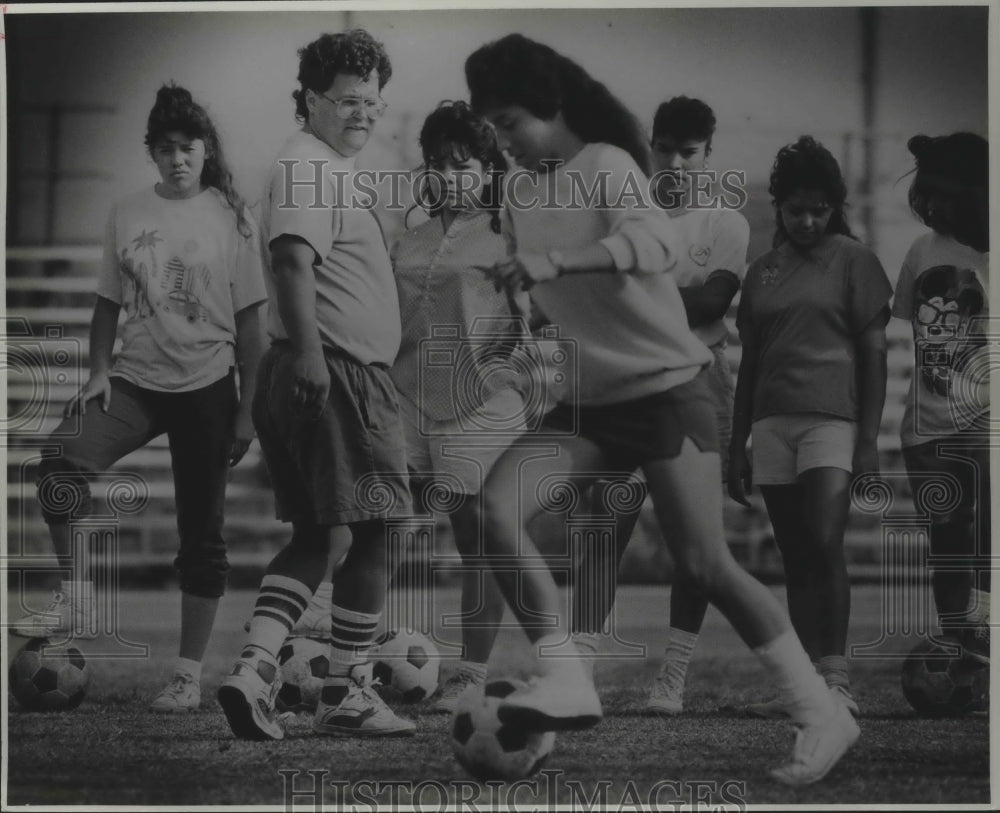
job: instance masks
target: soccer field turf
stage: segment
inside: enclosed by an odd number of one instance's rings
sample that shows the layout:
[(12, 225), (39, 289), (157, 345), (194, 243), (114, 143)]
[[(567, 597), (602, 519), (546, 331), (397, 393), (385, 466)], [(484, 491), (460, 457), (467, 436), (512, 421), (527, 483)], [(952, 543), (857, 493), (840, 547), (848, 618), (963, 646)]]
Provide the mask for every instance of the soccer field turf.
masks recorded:
[[(26, 713), (8, 700), (8, 805), (284, 805), (292, 771), (302, 809), (312, 809), (310, 770), (316, 771), (328, 806), (353, 800), (365, 811), (379, 804), (419, 802), (436, 809), (442, 794), (485, 810), (492, 802), (529, 807), (591, 799), (610, 807), (698, 800), (755, 804), (981, 804), (989, 802), (989, 721), (984, 717), (930, 720), (915, 718), (899, 690), (900, 661), (882, 657), (854, 659), (852, 669), (855, 693), (862, 710), (862, 739), (821, 784), (794, 790), (771, 782), (767, 771), (789, 755), (794, 734), (790, 723), (749, 719), (740, 710), (746, 703), (770, 697), (765, 674), (718, 613), (711, 609), (689, 672), (685, 715), (669, 719), (646, 718), (639, 709), (660, 661), (665, 636), (669, 589), (662, 587), (622, 587), (616, 613), (618, 637), (627, 643), (647, 645), (646, 659), (617, 657), (600, 661), (595, 674), (606, 712), (604, 722), (589, 731), (560, 734), (545, 769), (534, 785), (476, 790), (451, 755), (448, 717), (431, 713), (427, 703), (399, 708), (419, 723), (416, 737), (362, 741), (314, 736), (305, 717), (292, 720), (284, 742), (253, 743), (234, 739), (215, 700), (215, 691), (240, 649), (255, 593), (233, 590), (223, 600), (204, 670), (202, 710), (182, 717), (147, 713), (146, 704), (167, 681), (177, 642), (180, 597), (176, 591), (122, 592), (119, 608), (122, 638), (151, 646), (148, 658), (104, 659), (92, 654), (114, 650), (108, 641), (81, 642), (92, 672), (90, 691), (80, 708), (66, 713)], [(855, 587), (850, 642), (857, 644), (879, 640), (881, 601), (878, 587)], [(527, 646), (519, 630), (502, 630), (491, 664), (491, 675), (522, 675), (532, 666)], [(457, 612), (458, 591), (449, 588), (436, 595), (436, 613)], [(907, 652), (916, 640), (891, 638), (877, 652)], [(9, 637), (8, 660), (25, 640)], [(456, 641), (458, 629), (444, 629), (442, 639)], [(607, 645), (608, 654), (623, 649)]]

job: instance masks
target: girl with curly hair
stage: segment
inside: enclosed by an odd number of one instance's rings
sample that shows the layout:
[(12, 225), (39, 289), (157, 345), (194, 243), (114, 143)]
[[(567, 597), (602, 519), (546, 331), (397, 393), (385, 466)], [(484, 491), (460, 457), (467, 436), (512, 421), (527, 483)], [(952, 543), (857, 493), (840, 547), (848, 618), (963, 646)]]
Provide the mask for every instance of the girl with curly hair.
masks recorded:
[[(161, 179), (115, 204), (107, 222), (104, 257), (90, 333), (90, 377), (64, 409), (64, 423), (53, 433), (62, 453), (42, 460), (38, 492), (60, 566), (74, 574), (45, 610), (15, 623), (19, 634), (93, 637), (99, 632), (91, 580), (75, 557), (69, 531), (71, 504), (90, 508), (89, 479), (165, 432), (172, 458), (180, 548), (174, 563), (179, 572), (182, 593), (180, 647), (173, 678), (150, 706), (157, 712), (188, 712), (199, 708), (201, 665), (229, 570), (222, 530), (227, 469), (241, 461), (254, 435), (250, 407), (261, 350), (259, 307), (266, 299), (257, 229), (234, 189), (216, 128), (204, 108), (183, 87), (162, 86), (149, 116), (145, 143)], [(75, 492), (76, 499), (55, 505), (56, 488)], [(113, 354), (120, 310), (125, 310), (119, 353)]]
[[(777, 217), (773, 249), (755, 260), (748, 270), (736, 319), (743, 348), (735, 399), (728, 482), (730, 496), (745, 506), (751, 482), (759, 485), (783, 560), (790, 616), (803, 645), (839, 701), (856, 717), (859, 709), (850, 689), (846, 651), (851, 592), (844, 555), (844, 534), (849, 508), (852, 476), (878, 472), (877, 439), (886, 390), (886, 326), (891, 286), (875, 254), (854, 238), (845, 219), (846, 186), (835, 158), (810, 136), (780, 149), (771, 172), (769, 189)], [(751, 705), (750, 712), (762, 716), (784, 715), (780, 701)], [(752, 467), (745, 446), (753, 435)]]
[[(501, 146), (530, 174), (520, 180), (519, 200), (547, 200), (547, 205), (527, 207), (508, 202), (503, 213), (510, 258), (492, 271), (496, 284), (514, 292), (528, 290), (534, 304), (575, 347), (579, 373), (541, 424), (550, 450), (528, 435), (516, 441), (494, 466), (484, 488), (485, 551), (498, 565), (494, 573), (508, 602), (539, 655), (538, 674), (526, 688), (506, 696), (499, 709), (500, 718), (531, 730), (576, 729), (597, 723), (603, 714), (592, 680), (571, 640), (555, 581), (525, 530), (534, 517), (547, 509), (544, 485), (557, 480), (580, 494), (604, 475), (629, 477), (637, 467), (643, 470), (655, 511), (678, 564), (727, 617), (769, 670), (800, 730), (791, 761), (771, 773), (778, 781), (799, 786), (823, 778), (858, 737), (858, 727), (815, 673), (782, 608), (766, 588), (741, 569), (726, 547), (722, 522), (718, 433), (712, 400), (699, 373), (711, 362), (711, 352), (690, 330), (677, 284), (671, 275), (676, 241), (667, 215), (649, 200), (644, 144), (634, 118), (606, 88), (570, 59), (518, 34), (480, 47), (465, 63), (473, 107), (495, 125)], [(574, 206), (574, 189), (596, 190), (593, 200)]]
[[(500, 233), (500, 208), (506, 163), (491, 127), (474, 113), (466, 102), (443, 102), (425, 119), (420, 134), (426, 181), (420, 199), (432, 219), (404, 233), (392, 251), (403, 328), (402, 347), (390, 372), (399, 394), (413, 492), (429, 495), (428, 488), (437, 492), (437, 504), (445, 504), (457, 548), (464, 558), (479, 561), (481, 531), (480, 493), (483, 479), (504, 449), (524, 428), (522, 397), (511, 376), (504, 375), (510, 353), (524, 329), (528, 303), (526, 293), (515, 299), (497, 291), (483, 271), (506, 257), (506, 248)], [(462, 659), (441, 686), (433, 709), (450, 713), (465, 687), (485, 681), (487, 662), (505, 604), (491, 575), (471, 567), (462, 574)], [(451, 353), (451, 365), (428, 364), (430, 346), (434, 353)], [(441, 335), (440, 327), (447, 326), (451, 336)]]

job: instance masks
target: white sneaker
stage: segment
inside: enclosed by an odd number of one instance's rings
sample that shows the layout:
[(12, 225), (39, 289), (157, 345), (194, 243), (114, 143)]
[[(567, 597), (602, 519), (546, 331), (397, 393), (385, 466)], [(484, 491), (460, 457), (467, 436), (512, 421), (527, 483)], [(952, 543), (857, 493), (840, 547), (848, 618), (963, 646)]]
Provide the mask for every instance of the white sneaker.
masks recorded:
[(15, 621), (10, 630), (15, 635), (28, 638), (43, 637), (72, 636), (79, 639), (93, 639), (97, 637), (95, 625), (95, 604), (92, 594), (75, 598), (65, 589), (53, 593), (51, 600), (43, 611), (26, 615)]
[(835, 716), (824, 724), (799, 727), (797, 734), (791, 762), (771, 771), (771, 777), (785, 785), (802, 786), (812, 784), (824, 778), (859, 737), (860, 729), (845, 704), (837, 702)]
[(241, 659), (236, 662), (230, 675), (225, 678), (217, 693), (217, 697), (233, 732), (238, 738), (254, 740), (283, 739), (284, 733), (275, 711), (275, 700), (281, 685), (280, 672), (275, 664), (273, 680), (269, 683), (259, 673), (257, 664)]
[(502, 722), (530, 731), (537, 732), (584, 729), (597, 724), (603, 716), (600, 701), (592, 680), (585, 666), (579, 659), (561, 658), (558, 664), (552, 665), (546, 674), (531, 679), (526, 688), (511, 693), (500, 704), (497, 714)]
[(458, 667), (447, 680), (442, 683), (436, 694), (436, 701), (432, 707), (432, 711), (439, 713), (445, 713), (450, 714), (454, 712), (460, 696), (471, 686), (485, 685), (485, 678), (466, 668)]
[(849, 688), (841, 685), (830, 686), (830, 690), (837, 701), (844, 705), (854, 718), (860, 717), (860, 710), (857, 702), (853, 696)]
[(673, 716), (683, 712), (683, 704), (684, 682), (679, 680), (668, 668), (669, 663), (665, 661), (662, 665), (659, 673), (655, 679), (650, 691), (645, 707), (646, 710), (656, 715), (664, 715)]
[(395, 714), (385, 703), (374, 688), (380, 682), (371, 678), (371, 663), (353, 667), (350, 676), (347, 694), (337, 706), (326, 704), (320, 699), (313, 722), (313, 729), (316, 733), (339, 736), (407, 736), (413, 734), (416, 727), (414, 723)]
[(790, 716), (784, 703), (780, 698), (775, 698), (771, 700), (746, 706), (745, 710), (748, 715), (765, 719), (784, 719)]
[(197, 710), (200, 706), (201, 692), (199, 683), (190, 674), (178, 672), (173, 677), (169, 683), (150, 704), (150, 710), (155, 712), (172, 713), (184, 713)]

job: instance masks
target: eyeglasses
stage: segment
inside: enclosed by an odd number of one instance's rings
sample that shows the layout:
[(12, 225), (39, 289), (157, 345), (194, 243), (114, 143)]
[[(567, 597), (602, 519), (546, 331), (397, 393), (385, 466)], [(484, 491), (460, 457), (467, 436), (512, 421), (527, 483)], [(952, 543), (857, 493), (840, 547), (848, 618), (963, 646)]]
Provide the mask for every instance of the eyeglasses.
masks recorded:
[(388, 106), (383, 99), (365, 99), (357, 97), (351, 97), (340, 99), (334, 99), (321, 93), (320, 96), (335, 105), (338, 117), (342, 119), (350, 119), (363, 112), (371, 120), (379, 119), (384, 113)]

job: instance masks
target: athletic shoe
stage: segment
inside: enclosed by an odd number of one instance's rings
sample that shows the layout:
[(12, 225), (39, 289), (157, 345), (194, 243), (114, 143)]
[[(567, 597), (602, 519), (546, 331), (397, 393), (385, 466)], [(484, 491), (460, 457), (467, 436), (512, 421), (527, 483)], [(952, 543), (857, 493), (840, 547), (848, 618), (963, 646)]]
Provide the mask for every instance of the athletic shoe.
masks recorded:
[(790, 716), (783, 701), (779, 698), (775, 698), (771, 700), (746, 706), (745, 710), (748, 715), (765, 719), (784, 719)]
[(771, 771), (771, 777), (785, 785), (802, 786), (812, 784), (824, 778), (859, 737), (860, 729), (845, 704), (837, 702), (835, 716), (823, 724), (803, 726), (798, 728), (791, 762)]
[(485, 684), (485, 678), (466, 668), (458, 667), (447, 680), (442, 683), (435, 696), (436, 700), (432, 707), (432, 711), (439, 713), (445, 713), (450, 714), (454, 712), (459, 698), (470, 686), (476, 686)]
[(963, 647), (963, 654), (970, 659), (988, 666), (990, 661), (990, 627), (988, 623), (978, 623), (973, 626), (967, 627), (961, 631), (960, 640)]
[(831, 692), (838, 701), (845, 706), (854, 718), (860, 717), (860, 709), (849, 687), (839, 685), (835, 685), (830, 687)]
[(337, 706), (329, 705), (320, 700), (313, 722), (313, 729), (316, 733), (338, 736), (407, 736), (413, 734), (416, 727), (413, 722), (397, 716), (385, 703), (374, 689), (380, 682), (371, 678), (371, 663), (354, 667), (350, 675), (347, 694)]
[(533, 678), (524, 689), (511, 693), (500, 704), (497, 714), (501, 722), (529, 731), (552, 731), (584, 729), (597, 724), (603, 716), (600, 701), (592, 680), (581, 661), (574, 658), (561, 658), (553, 662), (546, 674)]
[(658, 716), (662, 715), (671, 716), (682, 713), (684, 685), (683, 680), (679, 682), (674, 674), (668, 670), (668, 663), (664, 662), (651, 688), (645, 707), (647, 711)]
[(233, 732), (238, 738), (254, 740), (284, 739), (284, 732), (275, 713), (275, 702), (281, 683), (277, 667), (271, 683), (264, 679), (259, 672), (260, 660), (256, 665), (251, 661), (240, 659), (235, 664), (231, 674), (225, 678), (217, 693), (217, 697)]
[(15, 621), (10, 630), (15, 635), (28, 638), (43, 637), (71, 636), (81, 639), (93, 639), (97, 637), (95, 626), (95, 604), (92, 594), (75, 598), (66, 590), (54, 592), (48, 605), (40, 612), (27, 615)]
[(184, 713), (197, 710), (200, 705), (201, 694), (200, 685), (190, 674), (178, 672), (174, 674), (170, 682), (150, 704), (150, 710), (155, 712), (172, 713)]

